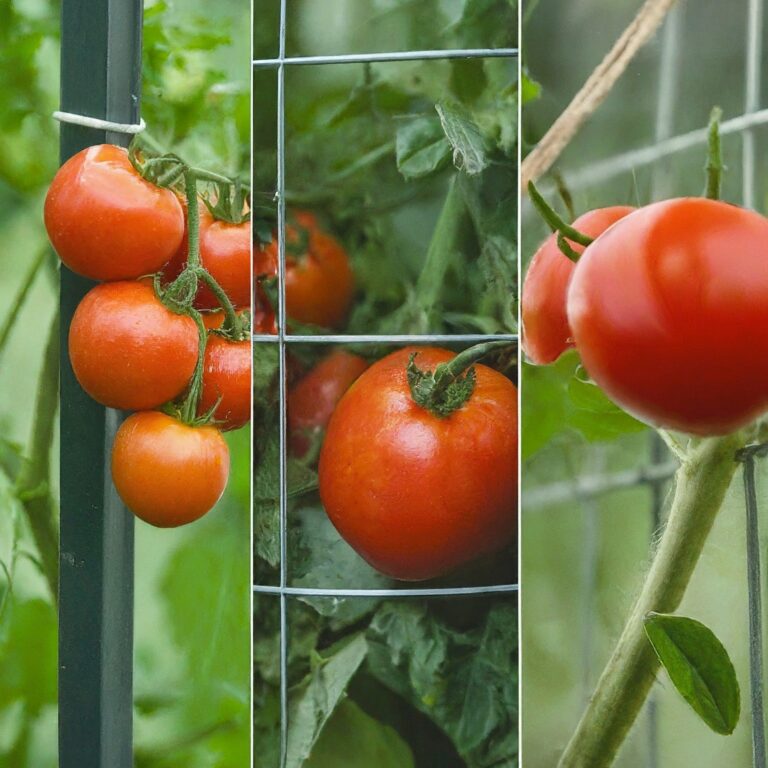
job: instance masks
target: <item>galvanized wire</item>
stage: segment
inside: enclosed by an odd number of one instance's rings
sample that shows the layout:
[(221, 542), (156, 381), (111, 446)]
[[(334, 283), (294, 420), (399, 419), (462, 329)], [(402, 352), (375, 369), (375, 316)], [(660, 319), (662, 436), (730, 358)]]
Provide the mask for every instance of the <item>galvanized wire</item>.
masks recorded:
[(288, 598), (316, 597), (343, 598), (431, 598), (511, 594), (517, 592), (518, 584), (502, 584), (472, 587), (377, 589), (334, 589), (295, 587), (289, 586), (287, 482), (287, 432), (286, 349), (291, 344), (373, 344), (390, 345), (417, 344), (470, 344), (495, 340), (518, 342), (517, 334), (484, 335), (480, 334), (361, 334), (291, 334), (287, 332), (285, 290), (286, 258), (285, 227), (286, 217), (285, 194), (286, 123), (285, 90), (285, 68), (291, 66), (344, 64), (482, 58), (511, 58), (519, 56), (517, 48), (445, 49), (438, 50), (286, 57), (287, 0), (280, 0), (279, 49), (277, 58), (252, 60), (253, 69), (274, 68), (277, 75), (277, 219), (279, 304), (277, 314), (278, 334), (252, 334), (253, 344), (276, 344), (279, 349), (279, 472), (280, 494), (279, 505), (280, 551), (279, 586), (253, 585), (252, 594), (274, 595), (280, 599), (280, 696), (281, 724), (280, 735), (281, 767), (285, 766), (287, 758), (289, 715), (288, 684), (288, 657), (289, 635)]

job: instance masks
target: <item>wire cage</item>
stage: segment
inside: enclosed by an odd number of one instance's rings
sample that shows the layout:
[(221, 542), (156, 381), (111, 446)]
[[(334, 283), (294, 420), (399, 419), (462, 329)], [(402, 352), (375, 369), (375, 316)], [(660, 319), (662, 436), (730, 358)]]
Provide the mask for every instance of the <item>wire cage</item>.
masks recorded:
[[(526, 767), (551, 765), (571, 734), (624, 621), (664, 514), (676, 463), (656, 434), (645, 431), (607, 442), (559, 441), (523, 467), (523, 666), (523, 757)], [(765, 163), (762, 159), (768, 112), (763, 78), (765, 25), (763, 0), (744, 0), (724, 8), (713, 3), (678, 2), (655, 39), (630, 67), (602, 108), (569, 148), (558, 168), (580, 211), (606, 204), (638, 204), (677, 195), (696, 194), (703, 183), (707, 112), (718, 102), (724, 109), (722, 132), (728, 175), (724, 198), (751, 208), (766, 211)], [(742, 687), (742, 717), (735, 733), (727, 739), (713, 735), (690, 713), (661, 673), (643, 712), (615, 764), (624, 768), (661, 768), (683, 764), (766, 766), (763, 699), (763, 646), (760, 555), (764, 545), (764, 450), (757, 448), (744, 454), (744, 471), (737, 476), (680, 612), (705, 618), (721, 636), (735, 663)], [(548, 28), (543, 20), (523, 28), (530, 58), (552, 74), (569, 55), (535, 55), (534, 48)], [(543, 233), (530, 205), (523, 207), (523, 257), (530, 256)], [(584, 5), (568, 34), (577, 35), (606, 10), (596, 1)], [(564, 102), (531, 107), (532, 121), (552, 122), (543, 113), (564, 108)], [(554, 650), (546, 632), (569, 640), (568, 661)], [(608, 23), (622, 24), (633, 9), (621, 7)], [(548, 667), (563, 671), (556, 682), (537, 660), (545, 653)], [(528, 398), (536, 386), (523, 372), (523, 390)], [(568, 15), (561, 2), (552, 12)], [(557, 556), (541, 554), (545, 543)], [(702, 64), (700, 52), (707, 51), (708, 63)], [(563, 50), (552, 40), (550, 50)]]
[[(448, 346), (462, 348), (491, 339), (508, 342), (516, 354), (518, 334), (446, 333), (406, 334), (364, 334), (292, 333), (286, 326), (286, 158), (291, 149), (286, 142), (286, 77), (307, 67), (382, 64), (411, 62), (502, 58), (517, 62), (518, 48), (481, 47), (469, 49), (403, 50), (335, 54), (287, 55), (287, 29), (290, 21), (288, 0), (279, 0), (279, 25), (276, 55), (252, 59), (254, 73), (274, 73), (276, 92), (276, 186), (274, 197), (277, 209), (278, 289), (277, 334), (253, 334), (254, 355), (267, 348), (277, 349), (279, 360), (279, 567), (273, 580), (266, 578), (253, 586), (254, 601), (264, 597), (279, 601), (280, 766), (286, 765), (290, 730), (288, 668), (289, 662), (292, 600), (330, 602), (348, 599), (363, 601), (382, 598), (389, 600), (465, 600), (493, 596), (513, 598), (518, 589), (516, 576), (503, 583), (420, 587), (396, 584), (377, 589), (354, 588), (354, 584), (326, 586), (297, 584), (290, 571), (288, 470), (287, 461), (289, 438), (287, 423), (288, 378), (291, 352), (304, 346), (337, 350), (351, 344), (357, 348), (392, 349), (412, 344)], [(256, 4), (254, 25), (263, 22)], [(257, 743), (254, 756), (255, 764), (259, 766), (259, 747)], [(352, 6), (347, 4), (345, 12), (353, 12)], [(254, 623), (259, 621), (258, 612), (254, 612)], [(255, 98), (262, 96), (255, 87)]]

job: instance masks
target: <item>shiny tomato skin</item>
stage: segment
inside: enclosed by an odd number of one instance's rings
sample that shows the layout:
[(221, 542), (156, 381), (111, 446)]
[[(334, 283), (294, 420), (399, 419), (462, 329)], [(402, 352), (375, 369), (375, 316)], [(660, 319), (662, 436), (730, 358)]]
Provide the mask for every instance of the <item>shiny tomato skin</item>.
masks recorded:
[(680, 198), (648, 205), (623, 219), (587, 248), (576, 268), (568, 294), (568, 317), (585, 367), (591, 377), (617, 404), (650, 424), (698, 435), (723, 435), (750, 423), (768, 408), (768, 218), (726, 203), (699, 198)]
[(158, 187), (142, 178), (134, 168), (124, 148), (106, 144), (87, 148), (70, 158), (58, 171), (51, 184), (45, 201), (44, 216), (46, 228), (51, 242), (62, 262), (74, 272), (94, 280), (109, 281), (133, 279), (159, 271), (174, 255), (182, 242), (184, 227), (183, 211), (178, 199), (172, 191)]
[[(563, 254), (558, 247), (556, 234), (551, 234), (532, 257), (523, 285), (521, 317), (523, 326), (522, 345), (528, 361), (537, 365), (547, 365), (558, 359), (563, 352), (574, 346), (566, 311), (567, 290), (576, 264)], [(628, 206), (615, 206), (590, 211), (577, 218), (573, 223), (573, 227), (589, 237), (596, 238), (617, 221), (636, 209)], [(577, 254), (583, 253), (585, 247), (569, 240), (569, 244)]]
[(435, 348), (406, 348), (387, 356), (367, 369), (344, 394), (330, 420), (318, 463), (320, 496), (331, 521), (345, 540), (378, 571), (398, 580), (421, 580), (436, 577), (478, 557), (499, 550), (515, 538), (517, 510), (517, 389), (507, 378), (487, 366), (476, 364), (477, 384), (468, 402), (446, 418), (437, 417), (414, 403), (407, 384), (406, 369), (411, 352), (418, 352), (416, 364), (428, 370), (454, 357), (453, 352)]
[(148, 523), (161, 528), (176, 527), (197, 520), (213, 508), (225, 490), (229, 473), (229, 451), (226, 443), (218, 430), (211, 426), (192, 427), (158, 411), (143, 411), (131, 415), (120, 427), (115, 437), (112, 452), (112, 474), (115, 487), (126, 505), (138, 517)]
[(307, 452), (311, 444), (312, 435), (321, 432), (326, 426), (339, 400), (349, 387), (369, 365), (364, 358), (342, 350), (336, 350), (323, 359), (303, 377), (295, 385), (289, 392), (287, 414), (289, 434), (289, 443), (292, 455), (303, 457)]
[(221, 397), (214, 413), (218, 428), (226, 431), (240, 428), (250, 421), (252, 380), (251, 373), (252, 349), (250, 340), (238, 341), (231, 341), (217, 334), (209, 334), (205, 352), (202, 395), (198, 413), (202, 414), (207, 413)]
[[(222, 288), (236, 308), (249, 308), (251, 303), (251, 226), (249, 220), (238, 224), (214, 219), (206, 205), (201, 202), (199, 206), (200, 235), (199, 248), (201, 263)], [(185, 236), (181, 246), (164, 272), (166, 281), (170, 281), (180, 273), (186, 264), (188, 256), (187, 231), (185, 224)], [(220, 304), (211, 290), (206, 286), (201, 284), (195, 300), (195, 307), (205, 310), (218, 308)]]
[(198, 331), (191, 317), (174, 314), (161, 304), (149, 282), (125, 281), (99, 284), (89, 291), (76, 309), (69, 329), (69, 354), (74, 373), (83, 388), (92, 398), (109, 407), (126, 410), (144, 410), (157, 407), (181, 394), (190, 380), (196, 364), (198, 347)]
[[(342, 326), (347, 315), (354, 294), (354, 278), (347, 253), (339, 243), (319, 227), (316, 217), (308, 212), (300, 211), (292, 215), (292, 222), (286, 225), (286, 264), (285, 287), (286, 313), (289, 320), (333, 329)], [(276, 235), (270, 244), (266, 245), (255, 258), (254, 275), (276, 276), (278, 269), (278, 245)], [(290, 251), (297, 248), (303, 237), (307, 240), (306, 252), (298, 255)]]

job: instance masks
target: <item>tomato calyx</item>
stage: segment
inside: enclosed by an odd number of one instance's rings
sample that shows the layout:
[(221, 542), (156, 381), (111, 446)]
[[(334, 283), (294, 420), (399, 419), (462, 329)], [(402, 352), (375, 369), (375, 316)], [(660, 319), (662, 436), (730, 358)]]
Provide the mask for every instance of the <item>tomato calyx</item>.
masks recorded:
[(450, 361), (439, 364), (434, 371), (421, 370), (416, 364), (418, 351), (411, 354), (407, 367), (407, 379), (411, 395), (415, 403), (439, 418), (445, 418), (461, 408), (468, 402), (475, 388), (476, 378), (474, 363), (495, 349), (509, 345), (508, 341), (492, 341), (476, 345), (460, 353)]
[(249, 221), (251, 217), (250, 208), (250, 196), (248, 187), (238, 178), (230, 180), (218, 181), (213, 182), (214, 193), (201, 195), (202, 200), (215, 220), (224, 221), (236, 225)]
[(545, 222), (550, 226), (553, 232), (557, 233), (557, 244), (562, 253), (574, 263), (578, 262), (580, 255), (568, 244), (569, 240), (585, 247), (591, 244), (594, 239), (576, 229), (563, 220), (546, 201), (538, 190), (533, 181), (529, 181), (527, 189), (532, 203)]

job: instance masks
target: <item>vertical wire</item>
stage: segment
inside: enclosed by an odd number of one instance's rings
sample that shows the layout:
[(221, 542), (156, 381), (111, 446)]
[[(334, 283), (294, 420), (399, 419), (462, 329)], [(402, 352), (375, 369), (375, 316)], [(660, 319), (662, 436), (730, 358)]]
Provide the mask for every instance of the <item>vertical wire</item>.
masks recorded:
[[(747, 551), (749, 639), (753, 767), (766, 768), (765, 724), (763, 694), (763, 649), (759, 528), (755, 481), (755, 456), (750, 453), (744, 463)], [(746, 72), (745, 93), (745, 114), (758, 111), (760, 104), (760, 69), (762, 50), (763, 0), (749, 0), (747, 18)], [(756, 147), (756, 129), (746, 129), (742, 135), (742, 200), (744, 207), (754, 208), (756, 195), (755, 163)]]
[[(659, 67), (659, 77), (654, 136), (656, 144), (673, 136), (675, 120), (675, 109), (677, 102), (681, 30), (683, 9), (677, 4), (669, 14), (664, 26), (661, 56)], [(657, 694), (654, 688), (649, 695), (646, 709), (647, 717), (647, 746), (646, 763), (649, 768), (656, 768), (659, 764), (658, 711)], [(651, 542), (656, 534), (661, 523), (661, 518), (663, 499), (663, 482), (656, 481), (651, 486)], [(656, 164), (653, 169), (651, 185), (652, 200), (660, 199), (669, 195), (667, 187), (669, 183), (665, 165)], [(664, 450), (663, 444), (657, 434), (653, 433), (651, 437), (651, 460), (653, 464), (659, 463), (663, 460)]]
[[(758, 111), (760, 103), (762, 44), (763, 10), (763, 0), (749, 0), (747, 28), (745, 105), (745, 115)], [(755, 176), (756, 138), (755, 129), (751, 128), (744, 131), (742, 135), (742, 194), (744, 207), (754, 208), (756, 183)]]
[[(253, 667), (255, 636), (254, 631), (255, 592), (253, 588), (255, 579), (254, 524), (254, 510), (255, 506), (254, 487), (255, 466), (254, 461), (254, 361), (255, 346), (252, 332), (249, 336), (250, 350), (250, 383), (249, 390), (250, 396), (249, 427), (250, 432), (249, 449), (250, 453), (249, 470), (249, 522), (250, 536), (249, 540), (250, 580), (249, 593), (250, 619), (249, 623), (250, 629), (249, 645), (250, 649), (250, 699), (249, 706), (251, 723), (255, 723), (255, 677)], [(254, 246), (253, 228), (251, 224), (250, 243), (250, 300), (251, 318), (255, 314)], [(254, 140), (254, 68), (249, 67), (250, 96), (249, 129), (249, 145), (252, 150)], [(254, 44), (255, 20), (255, 0), (250, 1), (250, 38), (249, 43), (252, 61), (255, 55)], [(254, 730), (252, 726), (249, 730), (249, 744), (250, 766), (254, 765)], [(254, 191), (254, 180), (252, 156), (252, 151), (249, 153), (249, 175), (250, 189)]]
[(286, 405), (285, 290), (285, 74), (286, 12), (287, 0), (280, 0), (279, 63), (277, 73), (277, 171), (278, 255), (278, 282), (279, 292), (278, 325), (279, 369), (280, 374), (279, 389), (279, 474), (280, 482), (279, 505), (280, 531), (280, 738), (280, 767), (286, 766), (288, 737), (288, 641), (287, 597), (284, 591), (288, 581), (287, 548), (287, 527)]
[(761, 587), (760, 548), (758, 526), (758, 510), (755, 483), (755, 454), (750, 451), (744, 455), (743, 469), (745, 497), (749, 624), (749, 646), (753, 764), (754, 768), (766, 768), (766, 754), (763, 685), (762, 612)]

